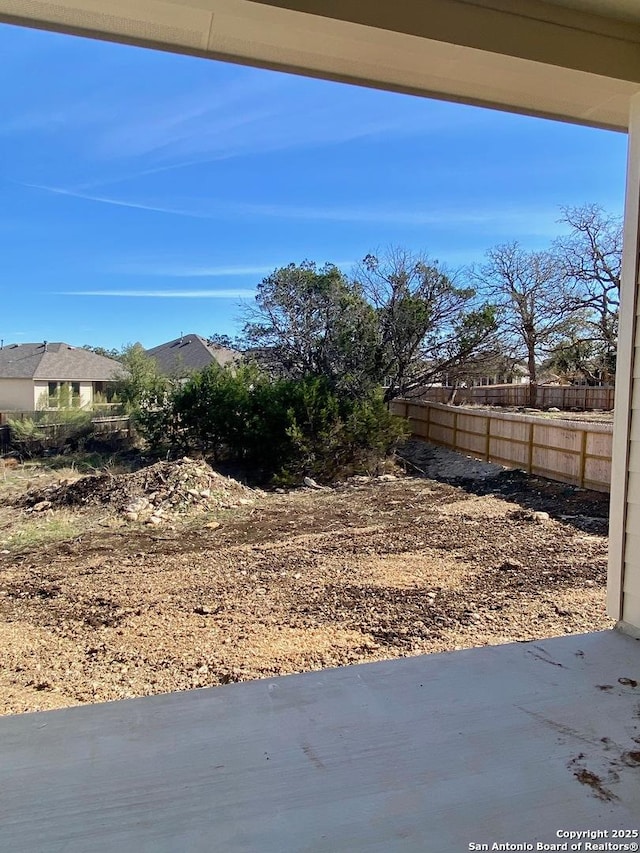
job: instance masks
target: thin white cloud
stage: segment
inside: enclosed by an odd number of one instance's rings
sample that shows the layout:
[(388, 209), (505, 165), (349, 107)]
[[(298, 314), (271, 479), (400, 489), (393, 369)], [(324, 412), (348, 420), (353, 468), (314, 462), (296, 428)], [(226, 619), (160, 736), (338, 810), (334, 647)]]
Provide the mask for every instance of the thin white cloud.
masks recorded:
[(279, 265), (231, 266), (203, 266), (184, 265), (173, 263), (156, 263), (133, 262), (114, 265), (110, 268), (111, 272), (133, 275), (157, 277), (188, 278), (203, 278), (234, 277), (266, 274), (274, 270)]
[(467, 206), (463, 208), (446, 209), (436, 205), (432, 208), (415, 208), (408, 204), (402, 207), (378, 207), (370, 205), (363, 207), (337, 207), (260, 204), (240, 204), (228, 204), (225, 209), (229, 215), (249, 216), (317, 221), (345, 222), (400, 226), (465, 227), (471, 230), (505, 230), (511, 233), (554, 237), (557, 233), (557, 210), (553, 207), (512, 208), (508, 206), (492, 208)]
[[(35, 184), (24, 184), (32, 188), (65, 196), (111, 205), (202, 219), (214, 219), (224, 216), (227, 220), (230, 216), (298, 220), (344, 222), (417, 227), (423, 226), (442, 227), (465, 227), (476, 230), (507, 231), (513, 235), (546, 236), (551, 237), (557, 234), (557, 209), (553, 207), (512, 208), (508, 206), (491, 208), (467, 206), (463, 208), (413, 208), (410, 204), (400, 207), (350, 206), (315, 206), (234, 202), (215, 199), (190, 199), (187, 204), (173, 206), (149, 202), (120, 199), (62, 188)], [(219, 274), (202, 272), (202, 276)]]
[(34, 109), (16, 114), (5, 118), (0, 126), (0, 137), (5, 137), (13, 135), (41, 133), (49, 135), (64, 131), (68, 131), (70, 127), (86, 129), (92, 127), (100, 127), (117, 121), (118, 115), (117, 105), (103, 106), (96, 97), (89, 99), (85, 98), (72, 100), (53, 105), (41, 105), (39, 109)]
[(209, 214), (196, 212), (197, 211), (171, 207), (150, 203), (119, 199), (96, 195), (58, 187), (38, 184), (25, 183), (24, 186), (34, 189), (68, 197), (122, 207), (196, 218), (210, 218)]
[[(219, 278), (267, 275), (277, 269), (287, 265), (290, 260), (274, 262), (270, 264), (238, 266), (231, 265), (223, 266), (193, 265), (170, 262), (128, 262), (112, 265), (107, 272), (131, 275), (155, 277), (180, 278)], [(338, 267), (343, 269), (354, 265), (357, 261), (351, 260), (331, 261)]]
[(380, 109), (380, 95), (363, 94), (357, 103), (343, 91), (321, 86), (315, 91), (308, 89), (315, 84), (280, 75), (238, 81), (219, 92), (208, 90), (168, 103), (160, 101), (129, 111), (116, 122), (108, 122), (94, 140), (94, 156), (109, 163), (130, 161), (129, 170), (119, 175), (106, 175), (98, 182), (94, 178), (84, 187), (91, 189), (169, 171), (246, 156), (261, 155), (289, 150), (337, 145), (382, 135), (411, 136), (433, 133), (439, 129), (464, 123), (464, 119), (440, 106), (430, 106), (419, 113), (405, 101), (395, 100), (393, 109)]
[(80, 296), (87, 297), (147, 298), (182, 299), (216, 299), (249, 298), (255, 296), (255, 291), (250, 289), (225, 289), (215, 290), (211, 289), (195, 290), (139, 290), (117, 289), (102, 289), (98, 290), (68, 291), (59, 292), (55, 295), (76, 297)]

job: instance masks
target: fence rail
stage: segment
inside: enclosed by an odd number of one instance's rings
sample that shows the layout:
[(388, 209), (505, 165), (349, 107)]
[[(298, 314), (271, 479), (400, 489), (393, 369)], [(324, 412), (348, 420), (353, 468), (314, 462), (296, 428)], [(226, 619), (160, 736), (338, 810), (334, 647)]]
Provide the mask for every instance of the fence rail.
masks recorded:
[(131, 419), (127, 416), (121, 416), (117, 417), (101, 417), (92, 419), (93, 435), (109, 435), (126, 433), (130, 438), (131, 434)]
[(66, 410), (47, 409), (14, 411), (0, 411), (0, 425), (7, 425), (9, 421), (18, 421), (31, 420), (37, 423), (44, 420), (47, 421), (56, 415), (57, 411), (78, 413), (83, 412), (93, 415), (95, 419), (123, 418), (121, 404), (99, 404), (98, 406), (91, 409), (74, 408)]
[[(560, 409), (601, 410), (609, 411), (614, 408), (615, 388), (608, 386), (597, 387), (540, 385), (537, 389), (537, 398), (536, 405), (542, 408), (556, 407)], [(455, 389), (455, 402), (462, 403), (496, 406), (529, 406), (529, 385), (509, 385), (479, 386)], [(430, 402), (446, 403), (450, 400), (454, 389), (450, 387), (425, 388), (417, 399)]]
[(581, 487), (602, 491), (610, 491), (613, 424), (607, 424), (565, 421), (527, 415), (481, 411), (428, 402), (401, 399), (392, 401), (391, 412), (408, 419), (413, 436), (484, 460)]

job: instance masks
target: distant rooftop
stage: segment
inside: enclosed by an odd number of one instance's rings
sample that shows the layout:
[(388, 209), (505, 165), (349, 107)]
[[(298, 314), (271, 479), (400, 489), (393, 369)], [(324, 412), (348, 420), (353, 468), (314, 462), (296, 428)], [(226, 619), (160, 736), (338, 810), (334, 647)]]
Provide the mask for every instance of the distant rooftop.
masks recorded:
[(238, 358), (239, 354), (235, 351), (215, 344), (209, 340), (195, 334), (189, 334), (147, 350), (146, 354), (155, 360), (160, 371), (166, 375), (182, 377), (204, 369), (214, 362), (223, 367)]
[(84, 349), (72, 346), (63, 342), (41, 342), (35, 343), (11, 344), (0, 347), (0, 379), (27, 379), (57, 381), (104, 381), (115, 380), (122, 372), (122, 367), (119, 362)]

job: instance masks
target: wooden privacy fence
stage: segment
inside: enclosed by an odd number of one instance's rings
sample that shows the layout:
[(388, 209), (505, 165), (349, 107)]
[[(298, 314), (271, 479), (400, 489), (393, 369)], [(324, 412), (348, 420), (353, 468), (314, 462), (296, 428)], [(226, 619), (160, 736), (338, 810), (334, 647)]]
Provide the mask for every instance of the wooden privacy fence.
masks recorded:
[(414, 436), (484, 460), (581, 487), (608, 492), (610, 487), (613, 425), (607, 424), (566, 421), (526, 415), (471, 410), (434, 403), (409, 400), (394, 400), (391, 404), (391, 413), (407, 418)]
[(130, 439), (132, 431), (131, 420), (127, 415), (120, 417), (109, 417), (93, 418), (91, 422), (93, 427), (93, 434), (98, 436), (111, 435), (127, 435)]
[[(613, 410), (615, 389), (608, 386), (598, 387), (542, 385), (537, 387), (537, 406), (544, 408), (554, 407), (567, 410), (574, 408), (585, 410)], [(455, 402), (479, 405), (504, 406), (529, 406), (529, 385), (509, 384), (507, 385), (481, 386), (456, 389)], [(421, 400), (440, 403), (448, 403), (454, 389), (450, 387), (425, 388), (420, 395)]]
[[(131, 419), (127, 416), (119, 416), (117, 417), (96, 417), (91, 419), (91, 431), (94, 436), (101, 437), (124, 437), (131, 438), (132, 434)], [(55, 439), (59, 433), (69, 429), (70, 423), (38, 423), (37, 427), (43, 437), (50, 439)], [(7, 423), (3, 424), (0, 419), (0, 452), (6, 453), (10, 449), (11, 439), (11, 428)], [(24, 420), (32, 414), (39, 415), (41, 413), (28, 413), (8, 413), (7, 420), (13, 419), (16, 414), (15, 420)], [(36, 420), (43, 420), (39, 416)]]

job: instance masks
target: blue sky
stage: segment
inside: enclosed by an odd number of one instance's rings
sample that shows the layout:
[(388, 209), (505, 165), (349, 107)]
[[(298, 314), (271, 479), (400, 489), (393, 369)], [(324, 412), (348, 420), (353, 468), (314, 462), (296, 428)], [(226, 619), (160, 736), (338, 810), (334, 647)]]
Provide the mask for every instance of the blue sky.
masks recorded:
[(1, 271), (0, 336), (6, 343), (45, 340), (112, 347), (139, 340), (148, 347), (185, 333), (237, 332), (242, 303), (250, 300), (256, 284), (275, 267), (305, 259), (334, 262), (348, 271), (358, 259), (392, 244), (427, 253), (453, 269), (481, 259), (487, 247), (516, 239), (529, 248), (542, 248), (561, 231), (559, 206), (597, 202), (615, 215), (622, 212), (627, 137), (620, 134), (192, 58), (0, 25), (0, 194), (0, 245)]

